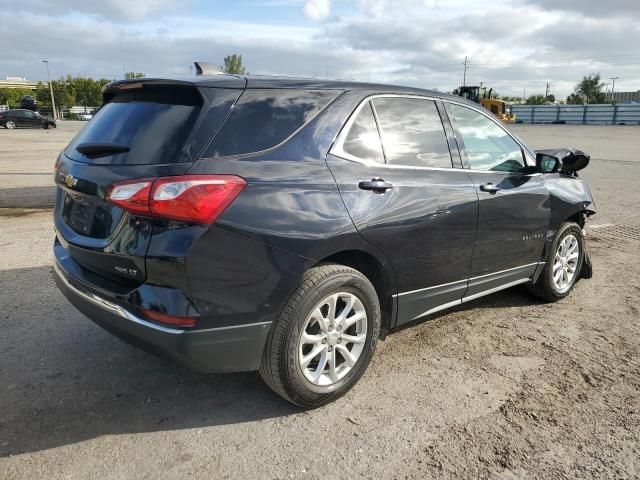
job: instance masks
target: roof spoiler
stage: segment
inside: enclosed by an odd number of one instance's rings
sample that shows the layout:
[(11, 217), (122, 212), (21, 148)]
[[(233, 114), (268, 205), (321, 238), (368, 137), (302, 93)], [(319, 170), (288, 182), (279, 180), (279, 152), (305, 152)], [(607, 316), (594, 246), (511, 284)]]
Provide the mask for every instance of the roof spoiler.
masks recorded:
[(217, 65), (211, 63), (205, 62), (194, 62), (195, 67), (196, 71), (196, 75), (217, 75), (226, 73)]

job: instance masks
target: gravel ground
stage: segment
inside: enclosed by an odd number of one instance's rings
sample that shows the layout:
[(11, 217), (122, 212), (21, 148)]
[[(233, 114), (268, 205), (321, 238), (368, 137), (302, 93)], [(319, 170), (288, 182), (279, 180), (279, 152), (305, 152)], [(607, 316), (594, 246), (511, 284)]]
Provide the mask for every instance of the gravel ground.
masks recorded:
[(55, 156), (82, 124), (63, 122), (57, 130), (0, 130), (0, 324), (0, 479), (169, 478), (501, 478), (640, 478), (640, 317), (637, 300), (640, 295), (640, 127), (516, 126), (515, 131), (534, 147), (577, 146), (594, 156), (584, 175), (590, 182), (599, 210), (587, 231), (596, 274), (592, 279), (579, 282), (571, 296), (553, 305), (539, 303), (517, 287), (437, 315), (420, 325), (396, 333), (381, 342), (367, 373), (349, 395), (326, 407), (306, 412), (292, 407), (270, 392), (255, 373), (232, 375), (199, 375), (154, 358), (112, 337), (78, 313), (54, 287), (51, 274), (51, 171)]

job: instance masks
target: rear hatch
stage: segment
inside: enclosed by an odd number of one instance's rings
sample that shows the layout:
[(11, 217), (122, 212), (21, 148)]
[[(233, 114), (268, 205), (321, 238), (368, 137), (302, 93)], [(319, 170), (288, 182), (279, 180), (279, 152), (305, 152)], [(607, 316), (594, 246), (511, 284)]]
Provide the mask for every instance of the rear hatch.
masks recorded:
[(115, 182), (131, 179), (181, 175), (186, 172), (221, 123), (242, 90), (238, 89), (199, 88), (185, 82), (171, 82), (152, 80), (112, 83), (105, 91), (103, 105), (60, 155), (56, 165), (55, 180), (57, 186), (55, 220), (59, 241), (77, 263), (96, 274), (129, 286), (137, 286), (145, 280), (145, 256), (153, 230), (153, 220), (127, 212), (105, 200), (110, 186)]

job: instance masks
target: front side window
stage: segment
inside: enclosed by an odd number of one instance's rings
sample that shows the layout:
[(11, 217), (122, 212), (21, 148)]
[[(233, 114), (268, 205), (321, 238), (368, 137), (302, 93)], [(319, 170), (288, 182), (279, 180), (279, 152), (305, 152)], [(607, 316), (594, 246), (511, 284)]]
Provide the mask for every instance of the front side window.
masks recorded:
[(249, 89), (242, 94), (225, 122), (205, 153), (204, 157), (218, 157), (256, 152), (271, 148), (281, 143), (309, 121), (323, 108), (338, 95), (338, 91), (323, 90), (276, 89)]
[(450, 152), (443, 125), (435, 104), (432, 100), (413, 98), (390, 97), (374, 98), (373, 103), (377, 114), (387, 163), (408, 166), (447, 168), (452, 167)]
[(344, 141), (342, 148), (345, 153), (352, 155), (361, 159), (372, 160), (377, 162), (384, 163), (384, 158), (379, 134), (374, 116), (370, 104), (367, 102), (359, 112), (350, 129)]
[(461, 138), (471, 169), (491, 171), (518, 172), (523, 171), (525, 164), (522, 149), (518, 143), (502, 128), (492, 120), (473, 109), (453, 104), (446, 104), (446, 108), (454, 127)]

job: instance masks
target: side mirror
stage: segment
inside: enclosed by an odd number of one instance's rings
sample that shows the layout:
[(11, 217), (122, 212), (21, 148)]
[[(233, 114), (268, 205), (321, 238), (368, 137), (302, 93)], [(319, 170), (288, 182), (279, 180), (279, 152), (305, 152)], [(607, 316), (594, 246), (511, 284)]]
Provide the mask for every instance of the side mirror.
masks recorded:
[(561, 173), (574, 173), (584, 168), (588, 165), (590, 160), (590, 156), (583, 152), (579, 150), (571, 150), (569, 155), (563, 158), (562, 161)]
[(583, 169), (589, 164), (590, 156), (579, 150), (563, 148), (562, 149), (540, 150), (536, 151), (536, 166), (538, 171), (542, 173), (554, 173), (558, 172), (564, 174), (575, 175), (577, 171)]
[(538, 152), (536, 155), (536, 163), (537, 171), (544, 173), (555, 173), (558, 171), (561, 164), (561, 160), (554, 156)]

